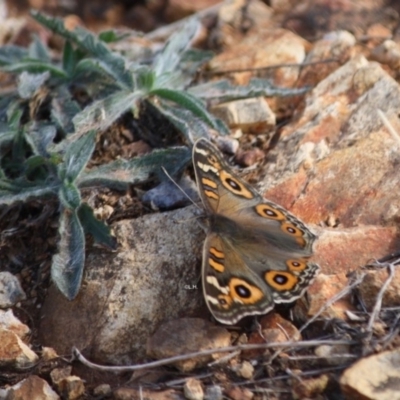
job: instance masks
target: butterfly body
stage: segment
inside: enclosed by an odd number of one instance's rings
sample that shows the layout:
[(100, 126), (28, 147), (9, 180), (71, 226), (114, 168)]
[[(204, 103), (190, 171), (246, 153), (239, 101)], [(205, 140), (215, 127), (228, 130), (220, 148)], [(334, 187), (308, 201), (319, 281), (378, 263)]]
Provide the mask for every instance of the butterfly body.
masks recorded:
[(207, 234), (203, 250), (202, 276), (204, 296), (209, 309), (216, 319), (223, 323), (232, 324), (247, 315), (263, 314), (272, 309), (275, 303), (291, 302), (302, 296), (304, 292), (318, 271), (318, 266), (309, 261), (315, 236), (303, 223), (283, 208), (262, 198), (251, 186), (236, 176), (215, 147), (205, 139), (200, 139), (195, 144), (193, 150), (193, 162), (200, 195), (206, 211), (207, 225)]

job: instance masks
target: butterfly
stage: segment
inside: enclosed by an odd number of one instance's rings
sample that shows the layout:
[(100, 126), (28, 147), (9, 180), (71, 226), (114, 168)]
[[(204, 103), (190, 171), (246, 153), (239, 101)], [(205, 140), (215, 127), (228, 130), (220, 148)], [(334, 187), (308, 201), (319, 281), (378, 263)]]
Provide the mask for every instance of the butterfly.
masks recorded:
[(316, 236), (297, 218), (279, 205), (265, 199), (247, 183), (235, 174), (214, 145), (205, 139), (199, 139), (193, 146), (193, 163), (199, 194), (206, 212), (206, 237), (203, 249), (202, 274), (202, 283), (205, 300), (210, 311), (217, 321), (226, 324), (234, 324), (245, 316), (263, 314), (271, 310), (275, 303), (289, 303), (301, 297), (319, 270), (318, 265), (310, 261), (313, 246)]

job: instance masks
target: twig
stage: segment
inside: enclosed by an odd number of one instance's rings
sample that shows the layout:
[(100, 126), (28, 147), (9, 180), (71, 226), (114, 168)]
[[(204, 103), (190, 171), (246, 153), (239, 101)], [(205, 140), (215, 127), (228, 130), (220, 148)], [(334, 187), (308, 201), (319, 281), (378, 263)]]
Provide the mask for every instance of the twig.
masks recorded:
[[(164, 383), (165, 386), (170, 387), (180, 387), (186, 383), (187, 377), (182, 378), (176, 379)], [(214, 374), (210, 373), (203, 373), (205, 374), (194, 375), (190, 375), (190, 377), (195, 379), (200, 380), (208, 378), (212, 376)]]
[(77, 348), (73, 347), (72, 352), (73, 358), (90, 368), (101, 371), (120, 372), (135, 371), (145, 369), (158, 367), (171, 364), (179, 361), (183, 361), (202, 356), (236, 351), (241, 350), (249, 350), (275, 348), (304, 348), (313, 347), (321, 345), (347, 345), (356, 344), (359, 342), (348, 340), (309, 340), (311, 341), (266, 343), (256, 344), (245, 344), (205, 350), (187, 354), (167, 358), (160, 360), (142, 364), (123, 366), (106, 366), (93, 363), (86, 359)]
[(291, 337), (290, 336), (281, 324), (277, 323), (278, 328), (280, 329), (285, 336), (287, 340), (291, 340)]
[[(306, 371), (302, 371), (297, 374), (297, 376), (304, 377), (310, 376), (319, 375), (323, 373), (335, 371), (342, 370), (348, 366), (346, 365), (344, 366), (338, 366), (322, 368), (316, 370)], [(249, 382), (249, 381), (237, 383), (237, 386), (243, 386), (248, 385), (250, 382), (252, 385), (260, 383), (271, 382), (284, 380), (289, 378), (289, 376), (287, 375), (279, 375), (272, 377), (264, 378), (257, 380)]]
[(382, 304), (383, 296), (388, 287), (392, 281), (394, 277), (394, 266), (391, 262), (388, 266), (389, 272), (389, 274), (378, 294), (376, 300), (373, 310), (370, 317), (369, 322), (367, 326), (367, 330), (368, 334), (365, 339), (368, 343), (371, 340), (373, 332), (373, 326), (380, 312)]
[(224, 363), (236, 356), (240, 354), (240, 351), (238, 350), (216, 360), (207, 364), (208, 367), (211, 367), (219, 364)]
[(395, 322), (392, 325), (391, 330), (381, 341), (382, 345), (382, 349), (386, 349), (397, 336), (398, 335), (400, 331), (400, 327), (396, 325), (398, 325), (400, 318), (400, 314), (397, 314)]
[[(317, 360), (326, 359), (327, 357), (328, 356), (307, 355), (297, 356), (293, 356), (287, 355), (284, 360), (299, 361), (304, 361)], [(359, 356), (352, 354), (347, 353), (341, 354), (343, 353), (339, 354), (333, 354), (329, 355), (329, 360), (336, 359), (340, 359), (344, 358), (351, 359), (358, 358)]]
[(206, 75), (220, 75), (234, 73), (247, 72), (251, 71), (253, 72), (271, 70), (275, 69), (284, 68), (296, 67), (301, 68), (307, 66), (318, 64), (332, 63), (333, 62), (339, 63), (339, 60), (335, 59), (327, 59), (325, 60), (317, 61), (301, 63), (287, 63), (277, 64), (269, 66), (253, 68), (241, 68), (228, 70), (206, 71), (203, 73)]

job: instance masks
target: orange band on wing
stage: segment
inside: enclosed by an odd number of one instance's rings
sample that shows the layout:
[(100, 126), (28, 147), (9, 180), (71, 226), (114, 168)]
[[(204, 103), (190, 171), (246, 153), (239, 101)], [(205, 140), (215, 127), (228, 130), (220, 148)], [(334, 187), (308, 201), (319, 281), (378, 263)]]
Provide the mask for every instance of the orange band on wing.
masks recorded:
[(215, 200), (219, 200), (219, 195), (216, 193), (212, 191), (208, 190), (204, 190), (204, 194), (209, 198), (211, 198)]
[(210, 179), (206, 178), (202, 177), (204, 178), (201, 178), (201, 181), (204, 186), (207, 186), (211, 188), (216, 189), (217, 187), (217, 183), (214, 181)]
[(209, 264), (212, 268), (218, 272), (223, 273), (225, 269), (224, 264), (218, 262), (211, 258), (208, 259)]
[(221, 251), (214, 247), (210, 247), (209, 252), (209, 253), (215, 257), (220, 259), (224, 259), (225, 257), (225, 256), (224, 252)]

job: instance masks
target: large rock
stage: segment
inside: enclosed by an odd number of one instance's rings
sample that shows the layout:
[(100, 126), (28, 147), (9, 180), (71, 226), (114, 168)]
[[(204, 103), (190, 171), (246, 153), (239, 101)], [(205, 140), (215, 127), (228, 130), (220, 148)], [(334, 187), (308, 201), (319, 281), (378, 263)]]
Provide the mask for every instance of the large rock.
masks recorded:
[(122, 364), (136, 361), (145, 355), (145, 346), (147, 339), (163, 321), (183, 316), (189, 316), (198, 311), (203, 302), (199, 281), (200, 252), (204, 234), (196, 222), (192, 207), (176, 211), (149, 215), (134, 220), (117, 222), (113, 227), (120, 244), (119, 250), (115, 253), (94, 250), (88, 255), (84, 281), (80, 293), (74, 301), (69, 302), (55, 288), (51, 289), (42, 309), (41, 333), (44, 345), (53, 347), (61, 354), (69, 353), (73, 345), (85, 351), (87, 355), (101, 362)]

